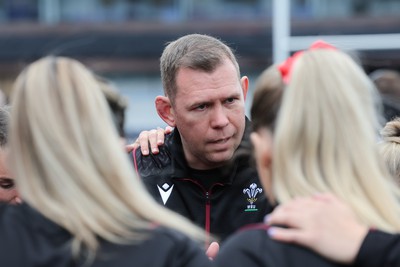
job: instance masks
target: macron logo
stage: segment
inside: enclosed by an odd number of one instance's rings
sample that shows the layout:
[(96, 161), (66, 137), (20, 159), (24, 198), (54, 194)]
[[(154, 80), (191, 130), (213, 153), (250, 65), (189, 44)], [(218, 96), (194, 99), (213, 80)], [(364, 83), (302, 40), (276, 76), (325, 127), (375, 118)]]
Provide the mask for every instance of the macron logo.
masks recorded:
[(165, 205), (169, 198), (172, 192), (174, 185), (170, 186), (169, 184), (165, 183), (160, 187), (161, 186), (157, 185), (159, 191), (164, 205)]

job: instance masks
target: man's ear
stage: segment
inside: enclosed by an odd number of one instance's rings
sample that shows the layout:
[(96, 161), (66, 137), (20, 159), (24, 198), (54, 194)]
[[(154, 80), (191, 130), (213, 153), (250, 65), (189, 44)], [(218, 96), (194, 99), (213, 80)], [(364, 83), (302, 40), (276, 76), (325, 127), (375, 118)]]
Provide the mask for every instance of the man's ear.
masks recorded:
[(240, 81), (243, 93), (244, 99), (245, 100), (246, 100), (249, 84), (249, 80), (247, 76), (243, 76)]
[(157, 112), (161, 119), (169, 125), (169, 126), (173, 127), (177, 126), (175, 124), (175, 118), (173, 109), (170, 101), (168, 97), (162, 96), (157, 96), (155, 100), (155, 104)]

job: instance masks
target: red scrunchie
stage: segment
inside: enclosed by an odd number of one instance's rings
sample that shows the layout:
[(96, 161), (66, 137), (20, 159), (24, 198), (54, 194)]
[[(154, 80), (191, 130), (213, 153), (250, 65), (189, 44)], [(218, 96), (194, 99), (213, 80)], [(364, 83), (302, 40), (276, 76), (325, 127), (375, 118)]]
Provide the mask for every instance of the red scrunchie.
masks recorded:
[[(295, 53), (290, 57), (288, 58), (278, 66), (278, 68), (281, 74), (284, 84), (288, 84), (290, 80), (290, 75), (294, 62), (303, 54), (305, 50), (303, 50)], [(337, 48), (333, 46), (328, 43), (321, 40), (317, 40), (310, 46), (308, 50), (325, 49), (330, 49), (337, 50)]]

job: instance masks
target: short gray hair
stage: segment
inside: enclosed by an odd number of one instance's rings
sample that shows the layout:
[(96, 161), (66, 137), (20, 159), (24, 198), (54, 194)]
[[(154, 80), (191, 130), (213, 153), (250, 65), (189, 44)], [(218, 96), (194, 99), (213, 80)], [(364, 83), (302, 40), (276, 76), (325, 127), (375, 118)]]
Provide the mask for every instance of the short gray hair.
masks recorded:
[(197, 34), (191, 34), (182, 37), (168, 44), (164, 50), (160, 60), (160, 64), (161, 76), (165, 94), (173, 103), (177, 92), (176, 77), (177, 73), (180, 68), (188, 68), (210, 72), (214, 71), (225, 59), (229, 59), (234, 65), (237, 71), (238, 77), (240, 80), (240, 70), (235, 56), (231, 48), (219, 39), (207, 35)]

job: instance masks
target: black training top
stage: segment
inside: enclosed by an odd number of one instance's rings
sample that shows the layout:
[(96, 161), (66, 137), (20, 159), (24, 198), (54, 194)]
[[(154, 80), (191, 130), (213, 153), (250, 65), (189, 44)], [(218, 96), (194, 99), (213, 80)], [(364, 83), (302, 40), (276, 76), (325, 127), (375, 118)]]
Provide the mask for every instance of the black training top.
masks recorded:
[[(251, 154), (235, 157), (231, 163), (221, 168), (204, 171), (194, 170), (189, 167), (185, 159), (180, 136), (178, 130), (174, 129), (172, 133), (166, 136), (165, 145), (161, 146), (159, 154), (146, 156), (142, 156), (139, 148), (131, 154), (135, 168), (150, 193), (158, 202), (188, 218), (193, 222), (223, 240), (228, 236), (246, 224), (262, 222), (265, 215), (272, 211), (272, 207), (267, 200), (265, 196), (255, 168), (251, 163)], [(247, 120), (245, 133), (238, 151), (249, 143), (250, 123)]]

